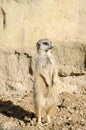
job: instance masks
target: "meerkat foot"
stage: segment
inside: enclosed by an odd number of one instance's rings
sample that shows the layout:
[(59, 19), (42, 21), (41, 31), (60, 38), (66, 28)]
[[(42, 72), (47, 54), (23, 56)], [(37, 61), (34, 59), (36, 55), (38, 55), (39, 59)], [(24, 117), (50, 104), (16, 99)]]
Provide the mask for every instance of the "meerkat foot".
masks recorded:
[(37, 127), (41, 127), (42, 125), (41, 121), (40, 123), (39, 121), (37, 124)]
[(38, 118), (37, 126), (39, 126), (37, 127), (42, 126), (41, 117), (40, 115)]
[(51, 119), (49, 115), (47, 115), (47, 124), (50, 124), (51, 123)]

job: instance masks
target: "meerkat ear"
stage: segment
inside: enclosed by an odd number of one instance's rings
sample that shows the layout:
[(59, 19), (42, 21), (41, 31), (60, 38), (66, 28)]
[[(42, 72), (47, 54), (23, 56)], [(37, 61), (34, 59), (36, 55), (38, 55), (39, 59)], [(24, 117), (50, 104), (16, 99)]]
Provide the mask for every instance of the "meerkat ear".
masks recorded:
[(36, 46), (38, 51), (40, 49), (40, 45), (37, 41), (37, 43)]

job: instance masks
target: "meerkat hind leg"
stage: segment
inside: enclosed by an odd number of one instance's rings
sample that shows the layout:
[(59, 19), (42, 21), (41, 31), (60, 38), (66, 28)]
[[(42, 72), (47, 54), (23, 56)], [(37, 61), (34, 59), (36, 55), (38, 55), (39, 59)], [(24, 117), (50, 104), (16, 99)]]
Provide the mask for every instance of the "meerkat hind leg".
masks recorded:
[(37, 111), (37, 126), (41, 126), (42, 125), (41, 118), (42, 107), (39, 107)]
[(51, 124), (51, 119), (53, 112), (54, 108), (55, 107), (51, 106), (47, 109), (46, 116), (47, 120), (47, 124)]

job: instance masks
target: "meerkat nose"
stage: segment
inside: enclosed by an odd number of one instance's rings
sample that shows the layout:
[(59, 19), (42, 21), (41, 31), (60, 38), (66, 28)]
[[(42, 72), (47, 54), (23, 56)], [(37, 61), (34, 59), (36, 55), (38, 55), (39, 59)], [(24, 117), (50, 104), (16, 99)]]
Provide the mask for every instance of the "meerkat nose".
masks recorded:
[(50, 48), (51, 49), (55, 47), (51, 45)]

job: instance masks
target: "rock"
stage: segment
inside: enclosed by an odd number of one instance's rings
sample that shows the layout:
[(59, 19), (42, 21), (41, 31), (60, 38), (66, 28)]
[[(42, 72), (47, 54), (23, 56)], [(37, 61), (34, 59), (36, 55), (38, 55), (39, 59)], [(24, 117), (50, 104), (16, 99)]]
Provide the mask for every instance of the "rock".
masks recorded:
[(0, 45), (7, 45), (15, 48), (16, 47), (33, 47), (37, 41), (41, 38), (49, 37), (47, 38), (49, 38), (58, 45), (59, 41), (65, 41), (63, 42), (70, 41), (79, 41), (82, 43), (86, 42), (86, 36), (85, 38), (86, 31), (85, 33), (86, 27), (86, 23), (85, 25), (86, 20), (84, 16), (85, 14), (85, 0), (83, 1), (83, 5), (81, 1), (76, 1), (70, 0), (70, 3), (69, 1), (65, 1), (63, 4), (62, 1), (57, 0), (52, 0), (48, 1), (48, 0), (41, 1), (37, 0), (38, 1), (26, 0), (25, 1), (23, 0), (0, 0), (0, 26), (1, 24), (0, 29), (1, 30), (0, 37), (1, 44)]
[(0, 76), (1, 80), (0, 87), (2, 87), (3, 94), (5, 92), (6, 92), (8, 96), (9, 93), (13, 95), (14, 94), (16, 93), (16, 95), (22, 96), (27, 92), (25, 91), (29, 92), (32, 88), (33, 82), (31, 79), (31, 76), (33, 79), (33, 68), (34, 64), (32, 64), (32, 60), (30, 55), (24, 52), (23, 53), (21, 52), (16, 52), (16, 50), (13, 52), (9, 50), (8, 52), (1, 50), (0, 53), (1, 60), (0, 61)]

